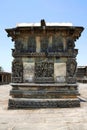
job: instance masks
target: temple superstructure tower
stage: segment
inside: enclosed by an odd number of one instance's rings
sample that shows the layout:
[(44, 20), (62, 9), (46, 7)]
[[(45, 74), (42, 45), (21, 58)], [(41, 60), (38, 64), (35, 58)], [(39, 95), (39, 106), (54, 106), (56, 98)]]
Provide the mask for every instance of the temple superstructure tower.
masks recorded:
[(19, 24), (16, 28), (6, 29), (8, 36), (12, 37), (12, 41), (14, 41), (14, 49), (12, 49), (12, 55), (14, 59), (12, 63), (12, 89), (9, 94), (13, 97), (9, 100), (9, 108), (15, 109), (16, 108), (52, 108), (61, 107), (59, 108), (66, 107), (78, 107), (80, 106), (80, 102), (78, 98), (76, 97), (79, 95), (77, 82), (76, 81), (76, 72), (77, 66), (76, 57), (78, 53), (78, 49), (75, 49), (75, 42), (80, 36), (84, 28), (82, 27), (68, 26), (61, 26), (58, 24), (51, 23), (47, 23), (46, 24), (44, 20), (41, 20), (40, 24)]

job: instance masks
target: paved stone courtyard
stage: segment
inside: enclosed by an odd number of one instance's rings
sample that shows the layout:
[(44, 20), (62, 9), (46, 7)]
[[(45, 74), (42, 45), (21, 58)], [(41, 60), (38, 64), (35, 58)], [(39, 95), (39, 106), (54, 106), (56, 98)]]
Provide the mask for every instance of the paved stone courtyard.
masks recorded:
[[(79, 108), (66, 108), (48, 109), (36, 109), (30, 110), (32, 109), (26, 110), (9, 110), (7, 109), (9, 96), (9, 91), (11, 90), (11, 86), (9, 85), (0, 85), (0, 130), (87, 130), (87, 102), (81, 102), (81, 107)], [(87, 84), (79, 84), (79, 90), (83, 99), (84, 97), (86, 101), (87, 99)]]

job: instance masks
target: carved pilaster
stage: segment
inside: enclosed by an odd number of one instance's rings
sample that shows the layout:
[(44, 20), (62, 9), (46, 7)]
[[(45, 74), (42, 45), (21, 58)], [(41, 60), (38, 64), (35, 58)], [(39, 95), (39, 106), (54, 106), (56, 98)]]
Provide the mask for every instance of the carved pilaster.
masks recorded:
[(43, 36), (45, 37), (41, 37), (40, 41), (41, 45), (41, 52), (47, 52), (48, 50), (48, 46), (49, 40), (48, 36)]
[(61, 36), (53, 36), (53, 38), (52, 42), (53, 42), (52, 46), (53, 52), (62, 52), (63, 50), (63, 40)]
[(26, 51), (31, 52), (36, 52), (36, 41), (35, 36), (31, 36), (30, 38), (29, 36), (28, 43), (28, 50)]
[(69, 84), (75, 84), (77, 80), (76, 81), (76, 77), (66, 77), (66, 82)]
[(77, 63), (75, 59), (76, 58), (68, 58), (66, 65), (67, 66), (66, 75), (66, 82), (68, 83), (72, 83), (70, 84), (75, 83), (76, 83), (76, 73)]
[(22, 62), (20, 58), (16, 58), (16, 60), (15, 58), (12, 64), (12, 82), (16, 83), (20, 83), (23, 82), (23, 66)]
[(67, 46), (67, 50), (71, 49), (72, 50), (73, 50), (75, 46), (74, 39), (70, 37), (67, 37), (66, 40)]
[(75, 59), (76, 58), (68, 58), (67, 61), (66, 66), (67, 64), (67, 76), (69, 76), (73, 77), (74, 76), (76, 71), (77, 63)]
[(16, 40), (15, 43), (15, 52), (18, 53), (22, 52), (23, 50), (23, 45), (21, 41), (20, 40)]

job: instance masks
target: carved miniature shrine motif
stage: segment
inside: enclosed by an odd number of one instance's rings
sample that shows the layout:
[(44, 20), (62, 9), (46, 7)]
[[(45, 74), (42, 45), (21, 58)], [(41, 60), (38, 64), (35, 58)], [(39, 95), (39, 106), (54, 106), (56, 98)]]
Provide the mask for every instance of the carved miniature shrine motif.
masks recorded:
[(12, 90), (9, 92), (12, 97), (9, 101), (8, 107), (13, 109), (18, 108), (24, 109), (25, 108), (55, 108), (60, 107), (58, 108), (65, 107), (79, 107), (80, 105), (80, 100), (77, 98), (79, 94), (78, 90), (78, 86), (76, 83), (76, 72), (77, 66), (76, 57), (78, 53), (78, 49), (75, 49), (75, 42), (79, 37), (84, 28), (83, 27), (65, 26), (59, 26), (59, 24), (55, 26), (55, 24), (49, 23), (46, 24), (44, 20), (42, 18), (41, 22), (41, 26), (40, 24), (30, 24), (26, 26), (24, 26), (24, 24), (11, 29), (6, 29), (8, 36), (11, 36), (13, 41), (14, 41), (14, 49), (12, 49), (12, 55), (14, 59), (12, 63)]
[(36, 52), (36, 41), (34, 36), (30, 36), (32, 37), (29, 37), (28, 42), (28, 52)]
[(18, 83), (23, 82), (23, 65), (21, 59), (17, 58), (19, 59), (15, 59), (12, 64), (12, 82)]

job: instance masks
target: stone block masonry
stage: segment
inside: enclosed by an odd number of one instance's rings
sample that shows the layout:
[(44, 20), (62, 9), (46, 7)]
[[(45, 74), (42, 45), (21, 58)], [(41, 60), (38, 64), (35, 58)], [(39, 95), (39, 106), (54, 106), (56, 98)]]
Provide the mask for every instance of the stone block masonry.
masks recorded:
[(84, 28), (83, 27), (67, 26), (59, 26), (59, 24), (55, 26), (55, 24), (47, 24), (46, 25), (45, 20), (41, 20), (41, 24), (33, 24), (33, 26), (29, 24), (25, 25), (21, 25), (14, 28), (6, 29), (7, 35), (11, 37), (14, 42), (14, 49), (12, 49), (12, 55), (14, 58), (12, 64), (12, 89), (10, 92), (11, 97), (12, 95), (12, 99), (9, 99), (8, 108), (14, 109), (39, 108), (54, 108), (61, 107), (59, 108), (70, 107), (78, 107), (80, 106), (80, 102), (78, 98), (76, 97), (79, 95), (77, 82), (76, 81), (76, 72), (77, 66), (76, 57), (78, 53), (78, 49), (75, 49), (75, 42), (79, 37)]

